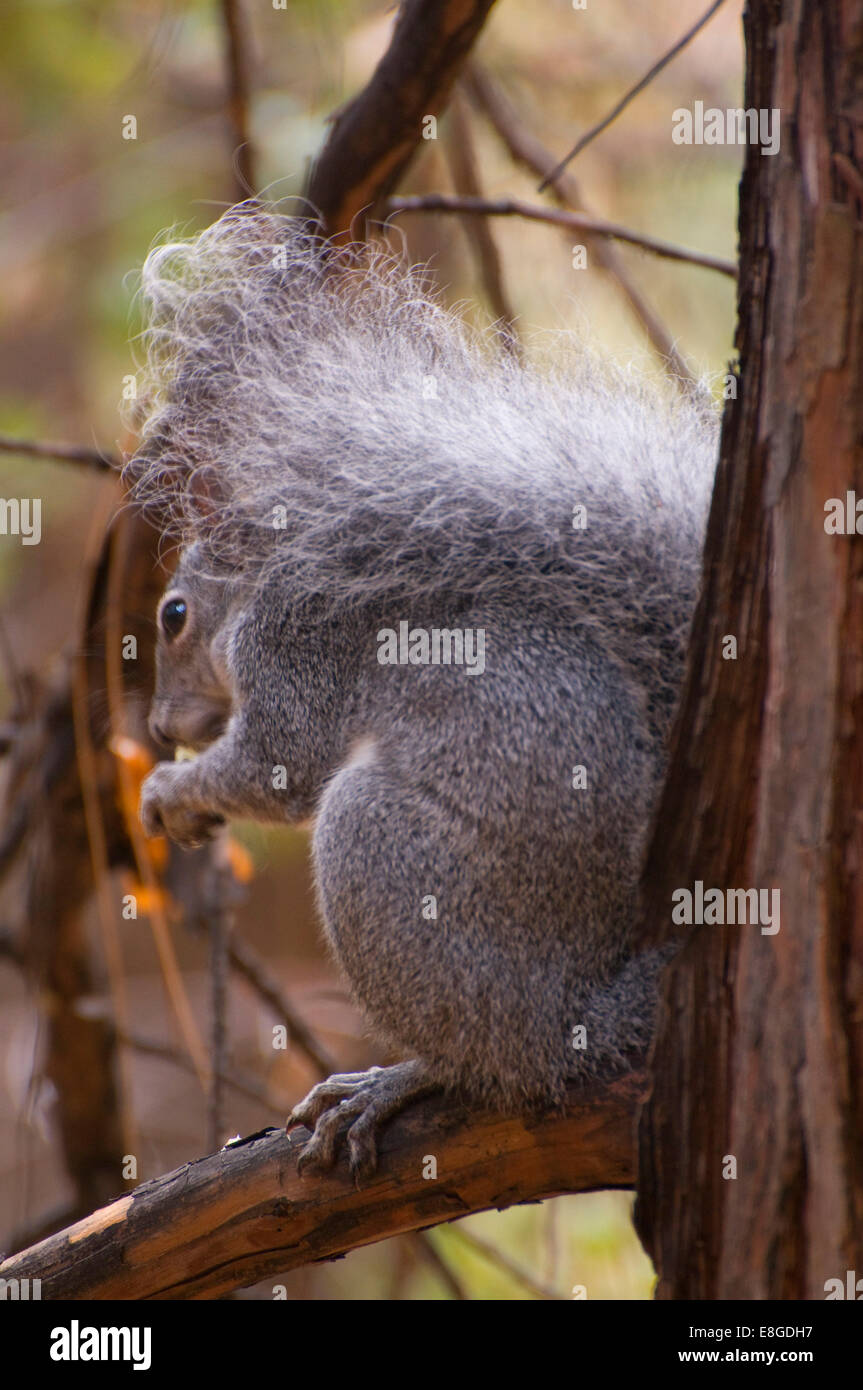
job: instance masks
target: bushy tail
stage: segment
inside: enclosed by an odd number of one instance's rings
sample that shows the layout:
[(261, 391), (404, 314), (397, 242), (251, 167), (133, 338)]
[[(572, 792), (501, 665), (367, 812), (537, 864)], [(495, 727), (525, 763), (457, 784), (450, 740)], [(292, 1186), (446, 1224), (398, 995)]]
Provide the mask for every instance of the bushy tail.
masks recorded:
[(466, 594), (527, 612), (541, 608), (593, 628), (617, 658), (631, 666), (661, 705), (675, 699), (700, 572), (701, 545), (716, 453), (716, 426), (711, 414), (678, 391), (600, 362), (563, 334), (553, 340), (555, 364), (546, 370), (512, 361), (493, 334), (476, 333), (433, 298), (424, 275), (378, 248), (332, 249), (311, 234), (305, 221), (241, 205), (191, 240), (170, 242), (151, 251), (141, 275), (146, 317), (142, 445), (126, 471), (140, 501), (152, 500), (182, 542), (204, 541), (211, 554), (262, 588), (276, 579), (289, 604), (325, 601), (334, 613), (365, 603), (427, 610), (440, 596)]

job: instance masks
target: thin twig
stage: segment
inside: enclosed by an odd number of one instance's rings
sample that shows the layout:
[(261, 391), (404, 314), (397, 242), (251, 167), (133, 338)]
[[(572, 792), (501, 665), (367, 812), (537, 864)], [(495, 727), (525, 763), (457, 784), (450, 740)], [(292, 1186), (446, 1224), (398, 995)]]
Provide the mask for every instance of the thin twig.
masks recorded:
[[(505, 288), (499, 252), (489, 224), (483, 219), (466, 217), (464, 224), (493, 314), (500, 323), (504, 344), (516, 357), (520, 354), (514, 313)], [(447, 132), (446, 150), (456, 194), (481, 198), (482, 189), (471, 127), (464, 96), (457, 86), (451, 99)]]
[(249, 132), (249, 75), (247, 23), (241, 0), (221, 0), (221, 9), (225, 35), (225, 51), (227, 70), (227, 106), (232, 138), (235, 181), (240, 201), (256, 195), (254, 180), (254, 155)]
[(606, 116), (581, 137), (569, 154), (564, 157), (538, 187), (538, 192), (542, 192), (567, 166), (579, 153), (613, 122), (626, 107), (653, 79), (695, 36), (699, 32), (722, 5), (725, 0), (714, 0), (710, 7), (691, 29), (669, 50), (648, 71), (620, 100)]
[(418, 1256), (423, 1259), (447, 1289), (454, 1301), (469, 1301), (470, 1297), (463, 1284), (456, 1275), (427, 1232), (415, 1232), (408, 1236)]
[(537, 1279), (504, 1251), (458, 1225), (454, 1225), (449, 1228), (452, 1233), (468, 1247), (495, 1265), (539, 1299), (550, 1301), (564, 1301), (563, 1296), (554, 1289)]
[(665, 258), (696, 265), (735, 278), (737, 269), (733, 262), (684, 248), (635, 232), (618, 224), (584, 214), (526, 203), (518, 199), (488, 200), (435, 193), (419, 196), (390, 198), (386, 203), (387, 217), (400, 213), (425, 211), (438, 213), (469, 214), (484, 216), (518, 216), (622, 241)]
[(0, 452), (19, 454), (48, 460), (77, 462), (94, 466), (102, 470), (118, 470), (122, 468), (122, 462), (115, 456), (97, 449), (59, 443), (49, 443), (0, 435)]
[(280, 1021), (285, 1024), (290, 1038), (296, 1047), (304, 1053), (324, 1079), (339, 1070), (336, 1061), (296, 1012), (292, 1004), (251, 946), (239, 936), (234, 936), (229, 944), (229, 959), (231, 966), (273, 1010)]
[[(176, 1067), (192, 1076), (196, 1075), (194, 1065), (187, 1053), (170, 1043), (161, 1042), (135, 1034), (117, 1033), (118, 1041), (141, 1055), (156, 1058)], [(263, 1105), (275, 1115), (284, 1116), (289, 1108), (287, 1099), (280, 1105), (267, 1088), (253, 1078), (228, 1067), (222, 1074), (226, 1086), (247, 1098)]]
[(228, 1052), (227, 1019), (228, 952), (233, 923), (232, 914), (221, 905), (215, 905), (208, 915), (208, 924), (210, 940), (211, 1026), (212, 1077), (208, 1102), (209, 1150), (214, 1151), (219, 1145), (224, 1126), (224, 1097)]
[[(484, 113), (505, 145), (512, 159), (540, 177), (548, 176), (554, 165), (554, 157), (525, 125), (497, 83), (485, 69), (470, 62), (463, 79), (470, 98)], [(610, 239), (591, 239), (591, 247), (599, 265), (617, 283), (655, 350), (673, 378), (687, 386), (695, 386), (696, 380), (676, 348), (670, 334), (653, 308), (646, 300), (632, 278), (619, 250)], [(582, 195), (578, 181), (572, 173), (563, 171), (550, 187), (561, 205), (593, 215)]]

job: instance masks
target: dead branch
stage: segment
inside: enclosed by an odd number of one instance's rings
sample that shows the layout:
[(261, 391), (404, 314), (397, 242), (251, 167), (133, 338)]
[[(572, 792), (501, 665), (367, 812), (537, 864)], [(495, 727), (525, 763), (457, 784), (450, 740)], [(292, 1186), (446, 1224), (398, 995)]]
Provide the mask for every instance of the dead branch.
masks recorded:
[(225, 55), (227, 71), (227, 110), (232, 139), (236, 197), (238, 201), (255, 196), (254, 177), (254, 155), (249, 132), (249, 72), (247, 18), (244, 12), (242, 0), (220, 0), (225, 39)]
[(310, 1060), (322, 1078), (326, 1078), (339, 1070), (339, 1064), (305, 1023), (253, 947), (239, 936), (233, 936), (229, 944), (228, 955), (231, 968), (246, 981), (259, 997), (270, 1006), (278, 1020), (285, 1025), (291, 1042)]
[(461, 1227), (455, 1227), (455, 1233), (458, 1239), (467, 1248), (472, 1250), (538, 1299), (552, 1301), (562, 1300), (562, 1295), (551, 1286), (538, 1279), (534, 1275), (515, 1260), (504, 1250), (474, 1233)]
[[(364, 90), (336, 115), (328, 139), (311, 170), (306, 194), (328, 234), (348, 234), (357, 219), (375, 217), (379, 202), (396, 187), (422, 137), (424, 118), (441, 114), (458, 71), (483, 26), (495, 0), (406, 0), (400, 11), (389, 47)], [(361, 237), (365, 230), (358, 226), (353, 233)]]
[[(506, 1118), (494, 1114), (472, 1115), (457, 1103), (436, 1097), (412, 1106), (385, 1129), (380, 1142), (380, 1169), (375, 1178), (357, 1190), (342, 1159), (333, 1174), (300, 1179), (295, 1160), (308, 1136), (307, 1131), (267, 1130), (143, 1185), (69, 1228), (0, 1263), (0, 1278), (41, 1278), (43, 1299), (209, 1299), (318, 1260), (334, 1259), (360, 1246), (481, 1211), (568, 1193), (633, 1185), (635, 1114), (647, 1082), (642, 1068), (602, 1088), (572, 1088), (565, 1108), (536, 1117)], [(425, 1177), (431, 1156), (436, 1160), (437, 1177)]]
[[(192, 1076), (196, 1076), (194, 1065), (187, 1054), (172, 1044), (135, 1034), (122, 1034), (118, 1032), (117, 1037), (119, 1042), (141, 1055), (163, 1061)], [(288, 1097), (279, 1105), (268, 1087), (252, 1076), (226, 1067), (222, 1076), (225, 1086), (263, 1106), (274, 1114), (287, 1113), (290, 1107)]]
[(713, 0), (711, 6), (701, 17), (644, 75), (615, 105), (609, 113), (582, 136), (572, 149), (554, 168), (538, 187), (537, 191), (542, 192), (576, 157), (579, 153), (613, 122), (631, 102), (697, 34), (723, 4), (725, 0)]
[(102, 470), (119, 470), (122, 466), (121, 460), (109, 453), (97, 449), (60, 443), (48, 443), (0, 435), (0, 452), (17, 454), (49, 460), (77, 462), (87, 464)]
[[(487, 220), (466, 216), (464, 225), (492, 313), (499, 322), (504, 346), (516, 356), (520, 355), (515, 316), (505, 285), (499, 250)], [(483, 193), (468, 107), (464, 94), (457, 89), (453, 94), (448, 119), (447, 155), (456, 194), (482, 198)]]
[(696, 265), (736, 278), (736, 267), (733, 262), (684, 248), (635, 232), (618, 224), (584, 214), (527, 203), (518, 199), (490, 200), (434, 193), (420, 196), (388, 198), (386, 208), (388, 217), (398, 213), (423, 211), (484, 216), (517, 216), (571, 228), (578, 231), (620, 240), (662, 257)]
[[(550, 178), (555, 164), (554, 157), (526, 126), (520, 114), (516, 112), (499, 85), (487, 70), (472, 62), (467, 65), (462, 81), (472, 103), (484, 113), (505, 145), (512, 159), (542, 178)], [(587, 237), (587, 241), (598, 264), (619, 287), (654, 348), (674, 378), (693, 386), (696, 380), (678, 352), (670, 334), (656, 312), (644, 297), (632, 277), (618, 249), (610, 239)], [(549, 185), (561, 206), (594, 215), (583, 196), (577, 178), (571, 173), (563, 170)]]

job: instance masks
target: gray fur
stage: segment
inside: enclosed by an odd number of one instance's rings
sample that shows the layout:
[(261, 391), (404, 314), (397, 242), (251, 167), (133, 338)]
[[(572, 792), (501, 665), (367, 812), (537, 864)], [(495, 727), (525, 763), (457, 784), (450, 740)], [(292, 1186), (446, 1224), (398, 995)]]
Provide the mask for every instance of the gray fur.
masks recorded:
[[(189, 604), (186, 627), (171, 643), (160, 637), (153, 722), (172, 738), (203, 750), (194, 763), (159, 766), (144, 785), (142, 815), (150, 833), (162, 826), (182, 843), (200, 842), (220, 816), (291, 822), (315, 815), (314, 865), (326, 935), (379, 1035), (420, 1060), (405, 1095), (439, 1084), (508, 1107), (559, 1100), (568, 1075), (608, 1075), (648, 1041), (659, 958), (628, 959), (637, 878), (682, 673), (716, 448), (712, 412), (672, 391), (585, 358), (544, 373), (506, 359), (425, 293), (419, 275), (378, 252), (334, 253), (313, 240), (299, 221), (235, 209), (197, 238), (152, 252), (144, 268), (150, 401), (141, 448), (129, 469), (139, 497), (168, 508), (171, 530), (186, 548), (171, 589)], [(413, 628), (484, 629), (486, 671), (472, 677), (456, 666), (378, 664), (378, 632), (407, 620)], [(298, 1109), (324, 1135), (327, 1098)], [(351, 1117), (366, 1104), (354, 1086), (341, 1092)], [(573, 766), (587, 768), (587, 789), (572, 789)], [(571, 526), (574, 505), (586, 507), (586, 529)], [(577, 1024), (587, 1026), (586, 1049), (571, 1046)], [(427, 894), (438, 899), (436, 920), (421, 913)], [(287, 525), (273, 528), (273, 508), (282, 505)], [(287, 785), (273, 788), (273, 768), (282, 765)]]

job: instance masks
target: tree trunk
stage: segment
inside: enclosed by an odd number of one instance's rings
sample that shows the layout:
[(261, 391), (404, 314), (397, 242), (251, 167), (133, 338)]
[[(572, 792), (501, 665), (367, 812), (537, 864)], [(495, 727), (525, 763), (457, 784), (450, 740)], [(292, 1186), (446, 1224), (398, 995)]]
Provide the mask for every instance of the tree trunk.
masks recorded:
[[(720, 466), (707, 540), (705, 587), (693, 634), (689, 675), (645, 881), (645, 919), (655, 940), (671, 934), (674, 889), (779, 889), (780, 931), (769, 935), (756, 925), (697, 926), (669, 975), (652, 1067), (653, 1085), (641, 1117), (637, 1225), (659, 1273), (659, 1298), (824, 1298), (826, 1281), (863, 1273), (863, 834), (863, 538), (827, 532), (828, 500), (859, 496), (863, 534), (863, 253), (859, 221), (863, 181), (863, 0), (752, 0), (746, 11), (746, 108), (781, 112), (781, 149), (773, 157), (750, 145), (741, 187), (738, 398), (726, 404)], [(722, 646), (728, 634), (737, 640), (736, 660)]]

